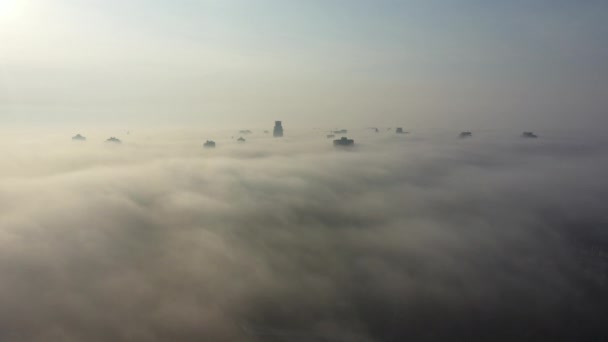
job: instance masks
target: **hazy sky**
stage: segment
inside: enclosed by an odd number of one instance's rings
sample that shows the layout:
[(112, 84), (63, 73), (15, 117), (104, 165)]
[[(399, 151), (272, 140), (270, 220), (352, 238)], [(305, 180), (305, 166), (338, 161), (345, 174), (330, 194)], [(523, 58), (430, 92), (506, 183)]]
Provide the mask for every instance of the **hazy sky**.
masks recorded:
[(212, 125), (265, 124), (279, 118), (293, 125), (387, 125), (478, 128), (498, 127), (544, 129), (560, 127), (599, 127), (607, 122), (608, 86), (607, 1), (446, 1), (431, 0), (409, 1), (298, 1), (276, 0), (192, 1), (130, 0), (0, 0), (0, 123), (159, 123)]

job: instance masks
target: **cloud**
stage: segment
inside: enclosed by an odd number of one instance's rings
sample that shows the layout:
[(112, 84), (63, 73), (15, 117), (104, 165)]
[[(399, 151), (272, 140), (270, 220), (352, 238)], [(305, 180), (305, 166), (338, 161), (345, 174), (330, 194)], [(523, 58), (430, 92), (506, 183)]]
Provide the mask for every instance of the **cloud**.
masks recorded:
[(92, 137), (86, 144), (73, 144), (44, 137), (3, 144), (0, 176), (0, 338), (4, 341), (124, 341), (299, 341), (496, 340), (578, 339), (604, 334), (608, 254), (605, 205), (608, 196), (606, 143), (551, 139), (494, 139), (490, 134), (466, 141), (439, 136), (397, 138), (360, 133), (354, 151), (334, 150), (322, 133), (309, 132), (279, 140), (254, 135), (244, 144), (218, 139), (218, 149), (205, 151), (195, 135), (161, 137), (132, 134), (122, 146), (107, 146)]

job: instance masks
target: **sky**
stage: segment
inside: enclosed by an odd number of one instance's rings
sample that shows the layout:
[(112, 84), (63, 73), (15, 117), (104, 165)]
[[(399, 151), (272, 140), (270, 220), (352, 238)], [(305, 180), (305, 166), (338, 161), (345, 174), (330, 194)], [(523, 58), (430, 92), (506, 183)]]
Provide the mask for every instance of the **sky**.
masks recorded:
[(607, 123), (608, 87), (608, 26), (604, 24), (608, 6), (605, 1), (441, 1), (437, 0), (403, 1), (322, 1), (244, 0), (222, 1), (168, 1), (0, 0), (0, 123), (32, 125), (67, 124), (166, 125), (229, 127), (237, 125), (264, 126), (278, 118), (295, 126), (392, 126), (454, 128), (555, 129), (592, 129)]

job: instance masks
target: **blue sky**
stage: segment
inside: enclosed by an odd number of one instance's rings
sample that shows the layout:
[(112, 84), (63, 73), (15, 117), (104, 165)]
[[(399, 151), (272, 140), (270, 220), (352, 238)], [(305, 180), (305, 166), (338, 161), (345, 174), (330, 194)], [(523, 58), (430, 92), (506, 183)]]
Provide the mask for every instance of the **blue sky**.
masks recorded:
[(593, 127), (605, 120), (608, 101), (608, 43), (608, 26), (604, 23), (608, 10), (608, 3), (601, 1), (297, 1), (274, 0), (258, 1), (166, 1), (0, 0), (0, 119), (4, 122), (144, 122), (227, 125), (236, 120), (253, 124), (279, 118), (296, 123), (379, 125), (491, 127)]

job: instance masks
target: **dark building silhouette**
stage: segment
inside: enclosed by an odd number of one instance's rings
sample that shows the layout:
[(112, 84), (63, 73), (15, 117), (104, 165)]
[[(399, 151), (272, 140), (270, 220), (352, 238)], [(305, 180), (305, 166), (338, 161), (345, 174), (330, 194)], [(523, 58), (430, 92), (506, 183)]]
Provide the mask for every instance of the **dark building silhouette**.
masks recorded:
[(353, 139), (349, 139), (346, 137), (342, 137), (342, 138), (334, 140), (333, 142), (334, 146), (352, 146), (354, 145), (354, 141)]
[(329, 138), (333, 138), (336, 136), (333, 134), (329, 134), (326, 136), (329, 140)]
[(398, 127), (397, 129), (396, 127), (396, 134), (403, 134), (408, 133), (404, 131), (402, 127)]
[(345, 129), (339, 129), (341, 130), (337, 130), (333, 131), (333, 133), (338, 134), (347, 134), (348, 131)]
[(532, 132), (523, 132), (522, 135), (522, 137), (527, 138), (537, 138), (538, 136)]
[(240, 137), (236, 140), (240, 142), (245, 142), (246, 140), (242, 137)]
[(204, 144), (203, 146), (206, 148), (214, 148), (216, 147), (216, 143), (215, 142), (211, 140), (207, 140)]
[(121, 142), (121, 140), (117, 138), (113, 137), (110, 138), (106, 140), (107, 143), (111, 143), (120, 144)]
[(273, 136), (276, 137), (283, 137), (283, 131), (282, 122), (280, 121), (275, 121), (275, 124), (273, 132)]
[(460, 139), (461, 138), (473, 137), (472, 136), (472, 132), (466, 131), (464, 131), (459, 134)]
[(72, 140), (77, 141), (85, 141), (87, 140), (86, 137), (85, 137), (80, 134), (75, 135), (77, 136), (72, 137)]

